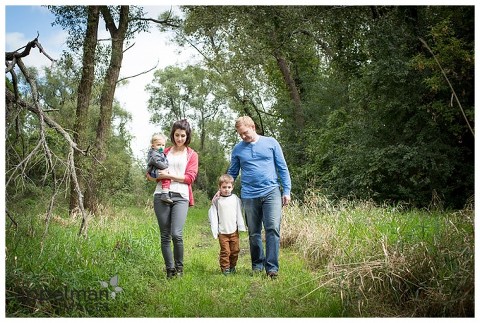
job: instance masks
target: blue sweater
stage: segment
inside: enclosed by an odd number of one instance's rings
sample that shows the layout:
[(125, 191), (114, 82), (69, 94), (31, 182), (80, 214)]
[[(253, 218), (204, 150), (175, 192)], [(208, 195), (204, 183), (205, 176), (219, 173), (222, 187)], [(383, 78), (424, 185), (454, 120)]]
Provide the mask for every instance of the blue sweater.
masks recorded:
[(242, 141), (233, 148), (230, 165), (227, 173), (236, 179), (241, 169), (241, 198), (256, 198), (261, 197), (275, 188), (281, 185), (283, 189), (283, 195), (290, 195), (291, 187), (291, 183), (289, 171), (281, 148), (277, 140), (271, 137), (260, 136), (256, 143), (249, 143)]

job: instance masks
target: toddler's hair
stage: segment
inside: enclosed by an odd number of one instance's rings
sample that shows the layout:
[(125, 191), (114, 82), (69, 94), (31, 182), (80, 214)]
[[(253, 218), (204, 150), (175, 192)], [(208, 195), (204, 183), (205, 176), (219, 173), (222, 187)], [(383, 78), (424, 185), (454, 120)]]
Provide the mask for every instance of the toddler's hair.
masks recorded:
[(234, 180), (232, 176), (228, 174), (224, 174), (220, 176), (218, 180), (218, 184), (220, 187), (222, 183), (234, 183)]
[(157, 140), (161, 140), (163, 139), (166, 143), (167, 139), (167, 136), (163, 134), (159, 133), (157, 133), (153, 135), (151, 139), (151, 144), (152, 144)]

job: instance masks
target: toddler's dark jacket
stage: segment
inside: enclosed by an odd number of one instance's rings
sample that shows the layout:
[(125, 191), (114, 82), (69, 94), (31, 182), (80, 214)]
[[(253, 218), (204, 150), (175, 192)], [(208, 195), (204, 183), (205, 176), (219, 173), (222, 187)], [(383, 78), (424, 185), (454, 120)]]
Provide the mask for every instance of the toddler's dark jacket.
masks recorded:
[(148, 153), (147, 162), (147, 171), (152, 177), (156, 178), (156, 172), (153, 172), (157, 169), (163, 170), (167, 168), (168, 168), (168, 161), (166, 155), (163, 151), (159, 151), (152, 148), (151, 148)]

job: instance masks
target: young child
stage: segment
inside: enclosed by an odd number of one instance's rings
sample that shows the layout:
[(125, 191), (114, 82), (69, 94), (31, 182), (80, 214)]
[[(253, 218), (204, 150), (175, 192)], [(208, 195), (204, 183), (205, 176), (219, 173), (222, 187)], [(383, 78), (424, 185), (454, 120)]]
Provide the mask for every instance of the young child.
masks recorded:
[(212, 233), (215, 239), (219, 238), (220, 248), (219, 261), (221, 270), (224, 275), (228, 275), (236, 272), (236, 266), (240, 250), (239, 241), (239, 235), (238, 231), (246, 231), (242, 213), (241, 201), (238, 196), (232, 193), (234, 185), (234, 178), (228, 174), (224, 174), (219, 177), (218, 183), (220, 194), (219, 198), (214, 201), (208, 212), (209, 220), (211, 227)]
[[(164, 151), (166, 143), (167, 137), (162, 134), (154, 134), (151, 139), (151, 147), (148, 153), (147, 162), (147, 171), (151, 177), (156, 178), (158, 177), (158, 170), (163, 170), (168, 168), (168, 161)], [(161, 179), (162, 191), (160, 199), (165, 203), (170, 204), (174, 203), (173, 202), (169, 195), (171, 179)]]

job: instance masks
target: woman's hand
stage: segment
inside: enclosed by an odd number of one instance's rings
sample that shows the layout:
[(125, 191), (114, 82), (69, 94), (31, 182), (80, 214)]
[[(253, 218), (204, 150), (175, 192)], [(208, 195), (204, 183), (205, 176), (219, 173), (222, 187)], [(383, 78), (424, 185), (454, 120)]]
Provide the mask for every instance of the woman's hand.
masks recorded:
[(170, 176), (168, 169), (163, 169), (165, 170), (160, 170), (157, 172), (159, 180), (160, 179), (172, 179), (172, 176)]

